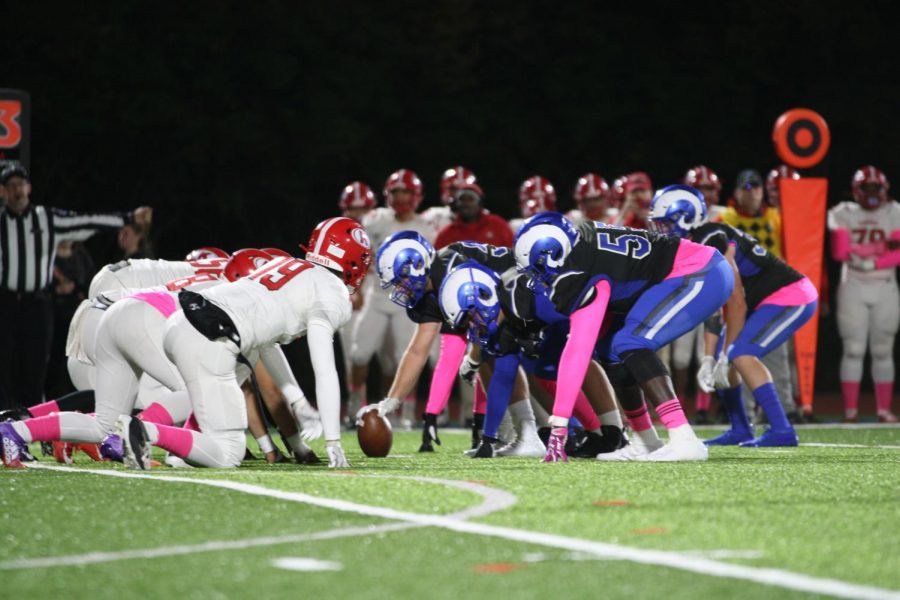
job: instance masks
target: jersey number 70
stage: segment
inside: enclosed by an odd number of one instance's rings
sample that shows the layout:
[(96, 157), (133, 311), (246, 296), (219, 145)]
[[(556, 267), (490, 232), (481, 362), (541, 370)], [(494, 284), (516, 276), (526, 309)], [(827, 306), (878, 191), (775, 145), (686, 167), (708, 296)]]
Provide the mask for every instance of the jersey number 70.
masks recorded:
[(277, 259), (250, 274), (248, 277), (259, 281), (263, 286), (272, 291), (276, 291), (282, 287), (288, 282), (302, 272), (314, 266), (310, 263), (301, 259), (291, 258), (284, 258), (282, 259)]

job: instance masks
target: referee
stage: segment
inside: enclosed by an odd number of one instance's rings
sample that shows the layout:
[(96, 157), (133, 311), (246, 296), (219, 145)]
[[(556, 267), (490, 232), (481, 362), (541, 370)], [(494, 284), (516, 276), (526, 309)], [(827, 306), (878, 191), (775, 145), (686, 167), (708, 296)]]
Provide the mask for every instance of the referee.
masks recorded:
[(153, 216), (149, 207), (138, 208), (132, 213), (104, 213), (80, 214), (30, 203), (31, 188), (27, 171), (23, 165), (14, 162), (6, 164), (0, 172), (0, 182), (6, 202), (5, 206), (0, 205), (0, 409), (31, 406), (42, 401), (45, 375), (53, 329), (52, 302), (49, 292), (57, 245), (63, 241), (84, 241), (100, 230), (115, 230), (130, 222), (146, 226)]

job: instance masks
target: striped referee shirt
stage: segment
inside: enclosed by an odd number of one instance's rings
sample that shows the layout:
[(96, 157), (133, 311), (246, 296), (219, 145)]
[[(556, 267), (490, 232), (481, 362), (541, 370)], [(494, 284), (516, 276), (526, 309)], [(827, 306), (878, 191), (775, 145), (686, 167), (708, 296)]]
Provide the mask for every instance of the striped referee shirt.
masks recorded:
[(117, 229), (125, 225), (125, 216), (121, 213), (103, 213), (79, 214), (40, 205), (31, 205), (20, 215), (16, 215), (4, 207), (0, 210), (0, 290), (8, 292), (27, 293), (45, 290), (51, 281), (57, 245), (64, 241), (84, 241), (102, 229)]

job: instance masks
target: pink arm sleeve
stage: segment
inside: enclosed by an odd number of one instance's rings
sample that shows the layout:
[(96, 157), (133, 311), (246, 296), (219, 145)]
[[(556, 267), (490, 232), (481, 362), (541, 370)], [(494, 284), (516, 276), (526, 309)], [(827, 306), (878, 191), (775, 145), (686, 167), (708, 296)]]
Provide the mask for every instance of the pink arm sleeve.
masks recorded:
[(553, 410), (553, 416), (562, 417), (567, 419), (571, 417), (577, 396), (583, 384), (584, 379), (607, 307), (611, 291), (609, 283), (601, 280), (595, 286), (596, 295), (589, 304), (576, 310), (570, 317), (570, 335), (560, 358), (557, 382), (557, 390)]
[[(875, 260), (875, 267), (878, 269), (882, 269), (894, 267), (900, 265), (900, 248), (887, 251)], [(896, 242), (900, 241), (900, 230), (895, 230), (891, 233), (890, 240)]]
[(833, 259), (840, 262), (845, 262), (849, 260), (850, 256), (850, 233), (848, 229), (839, 228), (831, 231), (831, 251)]
[(439, 415), (447, 403), (460, 366), (464, 357), (467, 344), (464, 336), (456, 334), (440, 334), (440, 354), (434, 370), (425, 413)]

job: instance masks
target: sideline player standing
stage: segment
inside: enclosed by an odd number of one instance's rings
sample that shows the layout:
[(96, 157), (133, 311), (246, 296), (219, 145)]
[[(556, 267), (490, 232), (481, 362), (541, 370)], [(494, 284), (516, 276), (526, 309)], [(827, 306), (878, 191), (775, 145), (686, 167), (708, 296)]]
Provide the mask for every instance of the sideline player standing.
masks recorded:
[(853, 201), (841, 202), (829, 211), (828, 226), (831, 232), (832, 257), (843, 264), (837, 296), (837, 322), (843, 345), (840, 374), (846, 422), (856, 422), (858, 418), (858, 401), (867, 344), (872, 357), (871, 372), (874, 384), (878, 421), (892, 423), (898, 420), (891, 410), (895, 374), (893, 347), (900, 320), (900, 295), (896, 279), (896, 268), (900, 261), (900, 203), (888, 198), (889, 182), (884, 173), (874, 166), (869, 165), (856, 170), (852, 180)]
[(573, 198), (576, 203), (576, 208), (569, 211), (566, 216), (576, 227), (588, 220), (609, 223), (615, 222), (619, 211), (610, 205), (610, 189), (606, 181), (601, 176), (594, 173), (588, 173), (579, 178), (573, 192)]
[(422, 218), (432, 226), (435, 236), (455, 219), (451, 204), (457, 191), (464, 185), (477, 183), (477, 178), (471, 170), (461, 165), (446, 169), (441, 178), (440, 185), (440, 197), (441, 205), (427, 208), (421, 214)]

